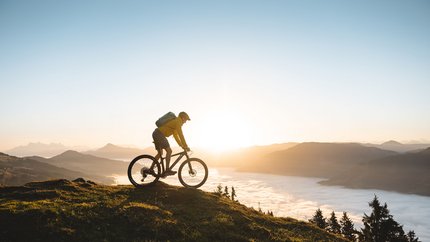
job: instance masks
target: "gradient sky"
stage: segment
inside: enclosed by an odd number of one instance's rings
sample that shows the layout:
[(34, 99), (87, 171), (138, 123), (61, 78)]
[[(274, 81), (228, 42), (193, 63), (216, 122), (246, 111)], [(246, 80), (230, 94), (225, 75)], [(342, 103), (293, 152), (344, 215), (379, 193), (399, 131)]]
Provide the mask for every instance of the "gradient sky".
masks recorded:
[(119, 144), (131, 144), (142, 147), (150, 145), (155, 120), (168, 111), (188, 111), (192, 120), (183, 127), (190, 147), (210, 147), (220, 149), (259, 144), (294, 141), (381, 142), (392, 139), (404, 142), (430, 141), (430, 1), (302, 1), (57, 1), (15, 1), (0, 0), (0, 151), (31, 142), (60, 142), (67, 145), (101, 146), (108, 142)]

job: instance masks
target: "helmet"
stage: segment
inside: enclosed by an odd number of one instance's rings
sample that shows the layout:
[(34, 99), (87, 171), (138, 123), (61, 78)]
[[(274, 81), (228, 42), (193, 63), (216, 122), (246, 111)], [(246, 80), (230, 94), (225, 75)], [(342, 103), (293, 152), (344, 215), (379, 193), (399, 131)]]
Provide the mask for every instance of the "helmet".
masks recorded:
[(179, 115), (179, 117), (182, 117), (186, 120), (190, 120), (189, 115), (185, 112), (180, 112)]

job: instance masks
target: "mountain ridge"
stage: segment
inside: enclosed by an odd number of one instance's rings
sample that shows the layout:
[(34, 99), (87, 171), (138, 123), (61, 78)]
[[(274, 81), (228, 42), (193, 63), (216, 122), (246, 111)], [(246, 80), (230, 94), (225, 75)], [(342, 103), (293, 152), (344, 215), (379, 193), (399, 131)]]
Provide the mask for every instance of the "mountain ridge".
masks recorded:
[(51, 157), (62, 152), (63, 152), (69, 148), (60, 143), (54, 143), (46, 144), (39, 142), (31, 142), (26, 145), (21, 145), (5, 151), (5, 153), (16, 156), (31, 156), (36, 155), (44, 157)]
[(93, 155), (85, 154), (72, 150), (68, 150), (49, 159), (44, 159), (43, 162), (73, 170), (89, 173), (102, 176), (111, 176), (114, 174), (123, 174), (127, 172), (128, 163), (121, 161), (115, 160), (99, 157)]
[(113, 159), (131, 160), (133, 158), (139, 155), (148, 153), (150, 154), (154, 154), (155, 156), (155, 150), (148, 147), (143, 149), (137, 148), (118, 146), (120, 145), (115, 145), (111, 143), (107, 143), (106, 145), (100, 148), (93, 150), (89, 150), (81, 153), (93, 155), (104, 158)]
[(356, 164), (361, 162), (365, 162), (374, 159), (397, 154), (396, 152), (384, 150), (373, 147), (369, 147), (356, 143), (331, 143), (309, 142), (304, 142), (285, 150), (273, 152), (264, 157), (252, 167), (247, 166), (246, 162), (238, 169), (242, 171), (253, 171), (276, 174), (285, 175), (304, 176), (328, 178), (340, 172), (347, 170)]
[[(42, 161), (28, 157), (22, 158), (11, 156), (0, 152), (0, 184), (9, 185), (22, 185), (28, 182), (59, 178), (65, 178), (70, 179), (79, 177), (83, 177), (105, 183), (113, 183), (113, 179), (111, 179), (101, 176), (92, 175), (52, 165)], [(46, 159), (41, 157), (38, 159)]]
[(373, 189), (379, 189), (388, 190), (405, 193), (422, 195), (426, 196), (430, 196), (430, 177), (427, 175), (430, 174), (430, 148), (417, 153), (409, 153), (396, 155), (373, 160), (353, 167), (349, 170), (330, 178), (330, 179), (320, 182), (320, 184), (327, 185), (340, 185), (350, 188)]
[(412, 152), (418, 151), (430, 147), (430, 144), (418, 143), (404, 144), (394, 140), (390, 140), (379, 144), (374, 144), (368, 143), (362, 144), (370, 147), (374, 147), (382, 149), (389, 150), (401, 153)]

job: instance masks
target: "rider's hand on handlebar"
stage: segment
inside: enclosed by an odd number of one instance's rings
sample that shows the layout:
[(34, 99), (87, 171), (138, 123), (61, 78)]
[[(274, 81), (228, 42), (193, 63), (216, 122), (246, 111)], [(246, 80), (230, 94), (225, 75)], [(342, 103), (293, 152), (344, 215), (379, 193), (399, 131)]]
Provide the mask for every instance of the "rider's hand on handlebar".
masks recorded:
[(189, 147), (182, 148), (186, 151), (189, 152), (191, 151)]

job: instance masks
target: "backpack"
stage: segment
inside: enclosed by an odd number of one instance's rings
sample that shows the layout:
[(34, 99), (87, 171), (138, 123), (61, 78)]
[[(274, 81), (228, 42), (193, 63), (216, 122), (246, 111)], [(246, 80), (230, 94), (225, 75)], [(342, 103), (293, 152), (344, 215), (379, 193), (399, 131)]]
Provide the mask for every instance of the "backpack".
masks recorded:
[(164, 125), (168, 122), (176, 118), (176, 116), (173, 112), (169, 112), (167, 113), (158, 119), (155, 123), (157, 127), (160, 127)]

